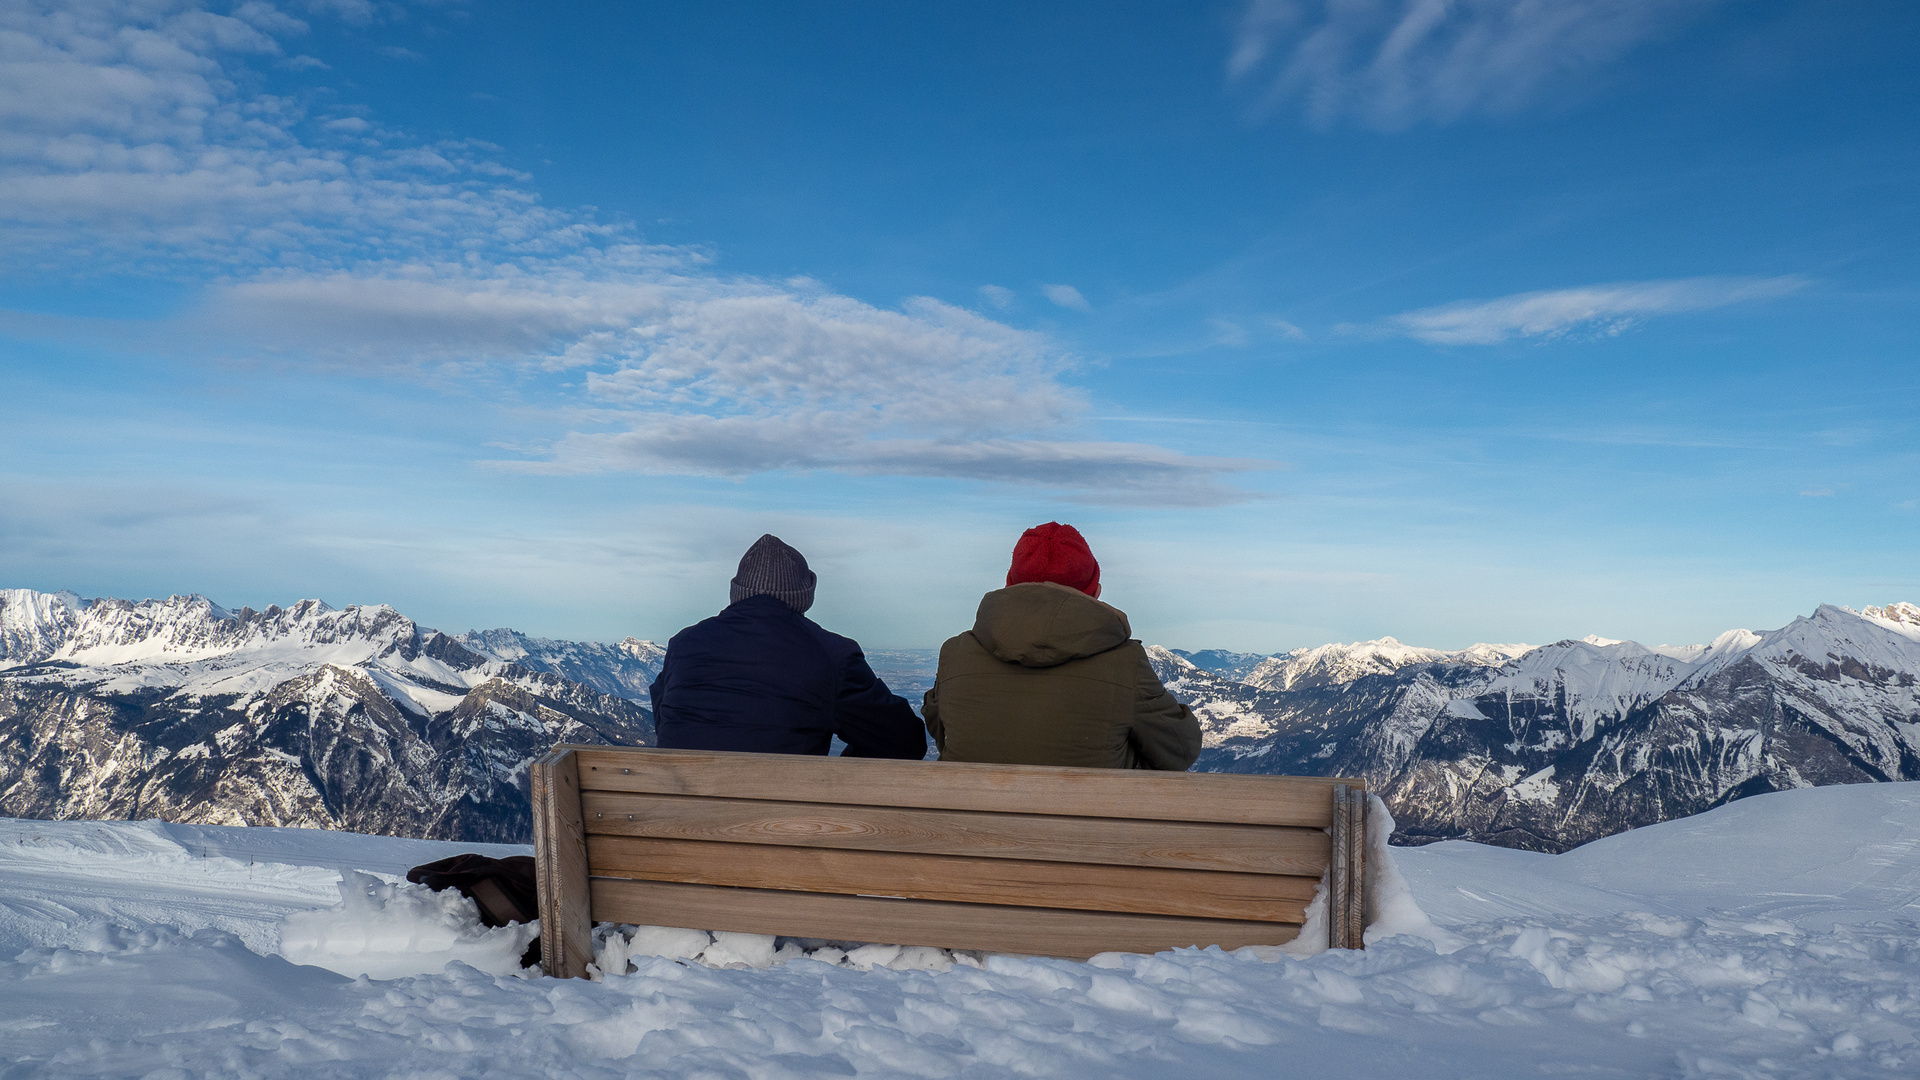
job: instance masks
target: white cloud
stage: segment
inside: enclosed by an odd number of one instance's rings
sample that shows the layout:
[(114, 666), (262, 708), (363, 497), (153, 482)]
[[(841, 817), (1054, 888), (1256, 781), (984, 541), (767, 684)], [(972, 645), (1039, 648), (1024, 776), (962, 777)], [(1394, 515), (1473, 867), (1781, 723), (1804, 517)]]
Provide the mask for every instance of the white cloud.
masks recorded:
[(1554, 337), (1582, 328), (1606, 335), (1616, 334), (1647, 317), (1714, 308), (1751, 300), (1779, 297), (1806, 287), (1808, 280), (1797, 276), (1769, 277), (1709, 277), (1618, 283), (1523, 293), (1490, 300), (1460, 302), (1406, 312), (1387, 319), (1382, 330), (1433, 344), (1494, 344), (1516, 337)]
[(1075, 286), (1064, 284), (1044, 284), (1040, 287), (1042, 293), (1053, 303), (1061, 307), (1082, 311), (1090, 311), (1090, 304)]
[[(196, 310), (153, 330), (203, 353), (343, 368), (453, 373), (580, 371), (572, 397), (559, 403), (575, 420), (516, 466), (556, 471), (627, 469), (714, 475), (807, 468), (1040, 484), (1083, 498), (1186, 505), (1243, 499), (1215, 479), (1263, 463), (1188, 456), (1153, 445), (1092, 441), (1081, 429), (1088, 397), (1068, 379), (1076, 361), (1047, 339), (927, 298), (883, 309), (799, 280), (775, 282), (713, 274), (703, 251), (647, 246), (628, 230), (542, 206), (527, 177), (497, 166), (478, 143), (418, 144), (355, 115), (310, 116), (293, 101), (243, 92), (245, 58), (284, 56), (278, 39), (306, 28), (256, 0), (223, 17), (185, 0), (78, 0), (55, 10), (0, 8), (0, 259), (216, 280)], [(365, 4), (309, 4), (363, 21), (378, 14)], [(1077, 289), (1048, 285), (1054, 303), (1086, 310)]]
[(332, 127), (288, 98), (242, 92), (236, 73), (249, 57), (282, 56), (277, 38), (305, 30), (263, 3), (244, 4), (230, 18), (183, 0), (101, 0), (54, 5), (0, 5), (0, 228), (12, 261), (55, 260), (91, 268), (188, 268), (225, 274), (263, 266), (331, 266), (347, 259), (390, 259), (472, 251), (496, 257), (574, 249), (611, 231), (543, 207), (521, 177), (490, 162), (483, 147), (457, 142), (423, 145), (400, 140), (372, 141), (352, 124)]
[(1262, 110), (1297, 99), (1311, 122), (1322, 127), (1349, 120), (1380, 129), (1396, 130), (1422, 123), (1447, 123), (1469, 114), (1509, 112), (1534, 102), (1551, 80), (1575, 77), (1614, 61), (1638, 44), (1667, 31), (1719, 0), (1251, 0), (1243, 15), (1228, 63), (1229, 79), (1260, 85)]
[(1017, 295), (1010, 289), (995, 284), (987, 284), (979, 287), (978, 291), (984, 301), (994, 307), (1001, 310), (1009, 310), (1014, 304)]
[(1221, 474), (1268, 467), (1264, 462), (1189, 456), (1149, 444), (1094, 441), (1074, 437), (1089, 407), (1086, 395), (1062, 380), (1074, 362), (1045, 339), (928, 298), (911, 299), (895, 312), (816, 289), (662, 271), (646, 274), (458, 277), (459, 268), (416, 267), (412, 276), (290, 276), (224, 286), (184, 326), (202, 340), (223, 340), (248, 350), (366, 368), (442, 364), (464, 371), (492, 364), (585, 369), (587, 425), (500, 467), (558, 473), (620, 470), (722, 476), (791, 469), (941, 477), (1058, 487), (1084, 501), (1200, 505), (1239, 501), (1246, 496), (1216, 482)]
[(1208, 506), (1245, 502), (1247, 494), (1216, 483), (1218, 474), (1267, 468), (1271, 463), (1245, 459), (1191, 457), (1149, 444), (1033, 439), (867, 439), (859, 428), (846, 426), (847, 413), (793, 412), (775, 416), (658, 415), (640, 418), (625, 430), (606, 434), (574, 433), (557, 445), (549, 462), (501, 464), (530, 471), (559, 472), (628, 468), (654, 472), (734, 475), (773, 470), (831, 470), (855, 474), (944, 477), (1067, 489), (1075, 501), (1113, 505)]

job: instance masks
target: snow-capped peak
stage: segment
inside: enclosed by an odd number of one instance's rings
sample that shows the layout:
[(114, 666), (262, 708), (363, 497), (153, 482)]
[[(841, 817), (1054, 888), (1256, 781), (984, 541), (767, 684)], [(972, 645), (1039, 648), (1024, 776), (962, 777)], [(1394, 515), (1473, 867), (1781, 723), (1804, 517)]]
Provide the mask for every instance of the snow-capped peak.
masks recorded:
[(1905, 632), (1911, 630), (1920, 630), (1920, 605), (1906, 602), (1898, 602), (1879, 606), (1870, 606), (1859, 612), (1864, 617), (1891, 624)]
[(41, 593), (33, 589), (0, 589), (0, 666), (35, 662), (51, 655), (81, 619), (89, 602), (71, 592)]
[(1521, 643), (1477, 643), (1465, 649), (1449, 655), (1451, 660), (1470, 665), (1496, 667), (1534, 650), (1535, 646)]
[(1862, 670), (1877, 669), (1893, 671), (1920, 670), (1920, 625), (1875, 612), (1889, 612), (1898, 617), (1914, 610), (1914, 604), (1901, 604), (1863, 611), (1823, 603), (1811, 616), (1798, 618), (1785, 627), (1762, 636), (1747, 654), (1763, 661), (1793, 665), (1799, 660), (1818, 667), (1858, 665)]
[(1151, 663), (1163, 665), (1172, 670), (1185, 671), (1198, 670), (1197, 665), (1170, 649), (1158, 645), (1148, 644), (1143, 646)]
[(1309, 684), (1339, 685), (1372, 675), (1389, 674), (1410, 666), (1435, 663), (1450, 663), (1481, 667), (1496, 667), (1532, 650), (1528, 645), (1481, 643), (1456, 652), (1407, 645), (1389, 636), (1350, 644), (1337, 643), (1295, 650), (1261, 662), (1242, 680), (1261, 689), (1286, 690)]
[(653, 665), (656, 669), (665, 657), (666, 647), (653, 641), (629, 636), (616, 643), (614, 647), (624, 652), (641, 663)]
[(558, 675), (592, 687), (604, 693), (647, 702), (650, 683), (659, 672), (666, 649), (657, 643), (629, 636), (617, 643), (579, 642), (533, 637), (508, 628), (468, 631), (455, 639), (468, 649), (491, 658)]

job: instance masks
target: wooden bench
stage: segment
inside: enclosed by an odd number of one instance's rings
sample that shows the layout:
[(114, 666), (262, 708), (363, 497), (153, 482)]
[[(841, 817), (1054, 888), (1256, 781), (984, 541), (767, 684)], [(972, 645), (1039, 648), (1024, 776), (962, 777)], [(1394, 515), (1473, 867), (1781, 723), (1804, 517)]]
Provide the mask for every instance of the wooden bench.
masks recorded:
[(947, 763), (561, 745), (533, 764), (532, 781), (543, 965), (549, 975), (581, 977), (592, 956), (592, 924), (600, 921), (1075, 958), (1107, 951), (1152, 952), (1180, 946), (1282, 944), (1296, 937), (1317, 884), (1328, 881), (1331, 946), (1359, 948), (1364, 912), (1365, 786), (1358, 780)]

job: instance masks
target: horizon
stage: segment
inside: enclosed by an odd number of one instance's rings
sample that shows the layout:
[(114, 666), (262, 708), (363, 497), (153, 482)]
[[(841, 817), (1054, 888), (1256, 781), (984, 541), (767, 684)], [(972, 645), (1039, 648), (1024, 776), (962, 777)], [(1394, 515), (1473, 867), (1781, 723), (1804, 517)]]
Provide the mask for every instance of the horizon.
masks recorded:
[(87, 596), (216, 595), (235, 610), (304, 595), (391, 606), (428, 626), (507, 627), (559, 640), (664, 639), (722, 607), (738, 555), (764, 531), (798, 546), (821, 576), (816, 620), (875, 649), (922, 649), (966, 628), (1023, 528), (1055, 519), (1081, 527), (1141, 639), (1264, 654), (1389, 637), (1431, 648), (1583, 638), (1702, 643), (1731, 627), (1780, 627), (1826, 603), (1861, 609), (1917, 596), (1920, 176), (1920, 10), (1883, 0), (1839, 7), (1798, 0), (1454, 5), (1428, 23), (1417, 1), (941, 7), (483, 2), (50, 0), (0, 11), (0, 506), (8, 583)]
[[(1773, 628), (1729, 627), (1699, 641), (1654, 643), (1590, 633), (1529, 643), (1515, 640), (1474, 642), (1458, 647), (1435, 646), (1387, 634), (1376, 638), (1324, 642), (1278, 650), (1240, 650), (1186, 643), (1174, 644), (1143, 638), (1143, 644), (1161, 647), (1184, 656), (1213, 652), (1265, 657), (1279, 657), (1332, 646), (1352, 647), (1390, 643), (1413, 649), (1457, 653), (1483, 647), (1532, 651), (1555, 644), (1582, 642), (1600, 647), (1629, 644), (1648, 650), (1706, 648), (1734, 634), (1766, 635), (1784, 629), (1795, 621), (1816, 615), (1819, 607), (1832, 606), (1862, 617), (1883, 618), (1872, 609), (1920, 606), (1908, 601), (1891, 600), (1862, 608), (1824, 603)], [(159, 597), (88, 596), (71, 590), (25, 590), (51, 595), (69, 595), (87, 605), (107, 599), (135, 604), (164, 602), (177, 599), (199, 599), (230, 615), (249, 609), (262, 614), (271, 607), (285, 611), (312, 600), (333, 611), (354, 607), (387, 607), (424, 629), (456, 637), (506, 631), (534, 639), (557, 642), (613, 645), (629, 638), (663, 647), (670, 635), (655, 638), (633, 635), (604, 639), (530, 632), (510, 625), (470, 626), (456, 631), (423, 622), (396, 605), (378, 602), (336, 605), (320, 597), (305, 597), (255, 608), (251, 605), (230, 606), (202, 593), (182, 593)], [(880, 644), (861, 642), (867, 653), (937, 653), (940, 644)], [(20, 589), (0, 585), (0, 595)]]

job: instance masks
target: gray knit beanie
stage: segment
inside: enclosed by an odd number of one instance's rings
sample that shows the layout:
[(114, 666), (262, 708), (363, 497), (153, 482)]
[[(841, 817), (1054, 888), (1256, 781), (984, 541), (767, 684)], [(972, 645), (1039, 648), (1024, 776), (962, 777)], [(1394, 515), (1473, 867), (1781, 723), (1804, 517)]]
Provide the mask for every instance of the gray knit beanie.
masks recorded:
[(756, 595), (770, 595), (780, 600), (799, 613), (805, 613), (813, 603), (817, 575), (809, 569), (803, 555), (771, 534), (765, 534), (752, 545), (741, 559), (737, 573), (730, 583), (730, 604)]

